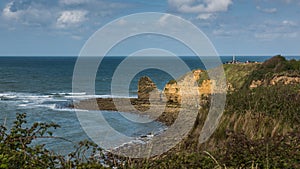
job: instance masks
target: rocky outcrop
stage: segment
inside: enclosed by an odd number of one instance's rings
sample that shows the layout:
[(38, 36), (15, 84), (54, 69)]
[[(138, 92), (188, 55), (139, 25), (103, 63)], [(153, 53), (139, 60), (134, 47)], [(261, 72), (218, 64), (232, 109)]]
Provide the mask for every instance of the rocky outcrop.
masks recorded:
[(300, 84), (300, 77), (296, 77), (282, 76), (278, 76), (274, 77), (270, 82), (270, 85), (282, 84), (286, 85), (291, 84)]
[(262, 85), (264, 83), (260, 80), (256, 80), (252, 81), (249, 87), (251, 89), (256, 88)]
[(275, 76), (270, 80), (269, 81), (257, 80), (252, 81), (252, 82), (249, 87), (251, 89), (256, 88), (263, 85), (274, 85), (281, 84), (285, 85), (294, 84), (300, 84), (300, 77), (292, 77), (284, 75), (285, 76)]
[(212, 93), (212, 89), (213, 81), (211, 80), (204, 80), (200, 86), (199, 85), (199, 89), (198, 89), (200, 94), (204, 94), (205, 95), (210, 94)]
[(151, 99), (160, 100), (160, 92), (158, 90), (156, 85), (155, 84), (149, 77), (145, 76), (141, 78), (140, 79), (138, 82), (138, 98), (139, 100), (148, 101), (151, 96)]
[(205, 71), (198, 69), (200, 70), (194, 70), (193, 72), (194, 80), (198, 81), (200, 78), (200, 74)]
[(178, 84), (177, 83), (177, 82), (173, 83), (170, 83), (166, 84), (165, 89), (164, 87), (164, 92), (165, 96), (169, 102), (173, 102), (176, 103), (180, 102), (181, 98), (180, 97), (180, 88)]
[[(191, 98), (197, 95), (203, 95), (211, 94), (211, 88), (213, 84), (214, 83), (210, 80), (204, 80), (200, 86), (198, 86), (198, 81), (200, 78), (200, 74), (204, 71), (202, 70), (196, 70), (187, 74), (182, 78), (177, 81), (171, 81), (171, 83), (166, 84), (165, 88), (164, 89), (164, 94), (169, 102), (180, 103), (181, 103), (182, 99), (182, 95), (185, 94), (185, 96), (190, 96)], [(184, 90), (180, 90), (183, 89), (184, 87)]]

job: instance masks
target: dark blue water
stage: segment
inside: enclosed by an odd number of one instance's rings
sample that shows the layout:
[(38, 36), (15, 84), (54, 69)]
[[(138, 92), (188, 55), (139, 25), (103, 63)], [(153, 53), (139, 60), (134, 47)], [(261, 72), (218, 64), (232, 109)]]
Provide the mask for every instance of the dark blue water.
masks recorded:
[[(74, 111), (68, 107), (73, 101), (95, 97), (111, 97), (111, 82), (114, 71), (124, 59), (124, 57), (105, 57), (101, 63), (98, 69), (95, 86), (96, 91), (96, 95), (91, 96), (84, 92), (80, 93), (72, 93), (72, 86), (73, 70), (77, 57), (0, 57), (0, 123), (9, 127), (15, 116), (15, 113), (27, 113), (29, 123), (36, 121), (48, 122), (52, 121), (63, 126), (55, 132), (58, 136), (62, 136), (67, 139), (74, 142), (89, 138), (82, 129)], [(174, 79), (168, 73), (155, 69), (147, 69), (137, 74), (132, 80), (129, 89), (130, 97), (136, 97), (138, 79), (143, 76), (147, 75), (155, 82), (161, 91), (164, 86), (169, 80)], [(123, 131), (128, 135), (136, 136), (146, 134), (149, 132), (161, 130), (164, 126), (159, 123), (153, 123), (152, 126), (140, 124), (131, 124), (134, 126), (128, 127), (128, 122), (123, 121), (116, 116), (109, 115), (109, 119), (120, 124), (118, 131)], [(53, 140), (48, 143), (50, 148), (64, 152), (68, 152), (73, 147), (73, 143), (68, 142), (61, 140)], [(191, 70), (200, 68), (205, 69), (200, 59), (195, 57), (182, 57), (182, 60), (188, 65)], [(269, 56), (259, 56), (255, 57), (236, 57), (236, 59), (243, 62), (248, 60), (261, 62), (269, 58)], [(155, 58), (164, 63), (168, 66), (173, 67), (172, 62), (169, 62), (168, 58)], [(221, 57), (223, 63), (230, 61), (233, 57)], [(180, 71), (180, 67), (174, 69)], [(288, 57), (291, 58), (298, 58), (296, 57)]]
[[(75, 57), (0, 57), (0, 93), (13, 92), (18, 92), (42, 94), (59, 93), (70, 93), (72, 90), (72, 79), (74, 66), (77, 58)], [(99, 67), (96, 82), (96, 93), (100, 95), (110, 95), (110, 84), (114, 71), (117, 67), (124, 59), (124, 57), (105, 57)], [(146, 70), (138, 74), (132, 81), (130, 90), (134, 94), (137, 88), (137, 82), (140, 77), (145, 75), (150, 76), (160, 89), (162, 89), (166, 82), (172, 79), (172, 77), (166, 73), (159, 70), (152, 69)], [(205, 70), (205, 67), (199, 59), (195, 57), (182, 57), (191, 70), (200, 68)], [(250, 56), (246, 57), (236, 57), (237, 60), (244, 62), (248, 60), (261, 62), (269, 58), (269, 56)], [(233, 59), (229, 56), (220, 57), (224, 63)], [(168, 58), (158, 59), (168, 64)], [(296, 57), (288, 57), (291, 58), (298, 58)]]

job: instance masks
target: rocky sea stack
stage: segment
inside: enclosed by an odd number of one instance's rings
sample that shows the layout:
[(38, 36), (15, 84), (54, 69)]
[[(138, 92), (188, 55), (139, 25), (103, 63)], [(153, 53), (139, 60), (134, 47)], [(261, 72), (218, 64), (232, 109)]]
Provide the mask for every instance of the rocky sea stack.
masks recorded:
[(154, 98), (160, 100), (160, 94), (155, 83), (148, 77), (146, 76), (142, 77), (141, 77), (138, 82), (138, 100), (144, 101), (148, 101), (151, 94), (151, 98)]

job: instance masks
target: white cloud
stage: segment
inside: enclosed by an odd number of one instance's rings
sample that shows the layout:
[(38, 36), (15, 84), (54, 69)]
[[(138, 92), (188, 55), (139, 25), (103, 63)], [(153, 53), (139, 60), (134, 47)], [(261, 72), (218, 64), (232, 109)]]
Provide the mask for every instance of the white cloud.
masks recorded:
[(262, 40), (271, 40), (285, 38), (295, 38), (299, 37), (299, 31), (298, 25), (296, 22), (288, 20), (285, 20), (281, 21), (267, 21), (264, 23), (259, 25), (253, 25), (251, 26), (255, 32), (254, 34), (255, 38)]
[(271, 40), (283, 38), (294, 38), (298, 37), (299, 34), (296, 32), (291, 32), (281, 33), (275, 32), (272, 32), (268, 33), (257, 33), (256, 32), (255, 37), (262, 40)]
[[(1, 21), (0, 25), (6, 25), (10, 29), (15, 26), (20, 29), (22, 29), (21, 25), (25, 26), (36, 27), (50, 28), (51, 29), (72, 27), (83, 26), (82, 22), (87, 21), (86, 20), (90, 21), (90, 26), (86, 27), (91, 27), (100, 22), (102, 18), (109, 17), (115, 13), (120, 11), (125, 8), (129, 7), (128, 3), (117, 2), (113, 2), (102, 0), (11, 0), (8, 4), (7, 2), (1, 10), (0, 8), (0, 17)], [(90, 18), (87, 19), (87, 14), (90, 14)]]
[(52, 16), (52, 12), (44, 8), (42, 8), (37, 4), (32, 4), (28, 5), (28, 4), (25, 5), (21, 3), (18, 4), (13, 1), (9, 3), (8, 3), (2, 11), (2, 16), (6, 21), (11, 22), (18, 23), (29, 26), (36, 26), (47, 25)]
[(198, 19), (206, 20), (212, 18), (213, 14), (211, 13), (202, 13), (204, 14), (200, 14), (197, 16), (197, 20)]
[(59, 17), (58, 18), (56, 24), (58, 28), (64, 28), (77, 26), (81, 24), (83, 22), (87, 20), (86, 16), (88, 13), (87, 11), (83, 10), (71, 10), (69, 11), (63, 11)]
[(18, 19), (20, 15), (21, 16), (22, 15), (22, 11), (14, 11), (16, 12), (11, 11), (11, 8), (13, 4), (13, 2), (9, 3), (8, 3), (4, 9), (3, 8), (2, 15), (5, 17), (3, 18), (10, 19)]
[(284, 20), (283, 22), (282, 20), (282, 24), (285, 26), (297, 26), (297, 23), (293, 21), (288, 20)]
[(213, 13), (219, 12), (223, 12), (227, 11), (229, 6), (232, 4), (232, 0), (203, 0), (203, 2), (198, 1), (194, 0), (168, 0), (168, 2), (171, 7), (179, 12), (184, 13), (191, 13), (198, 14), (198, 17), (196, 18), (203, 19), (207, 19), (211, 17)]
[(268, 13), (276, 13), (277, 12), (277, 8), (262, 8), (259, 6), (257, 6), (256, 9), (263, 12)]
[(191, 5), (196, 1), (194, 0), (168, 0), (169, 5), (173, 6), (171, 7), (179, 8), (184, 5)]
[(245, 30), (244, 29), (232, 27), (232, 25), (220, 25), (218, 26), (219, 28), (213, 30), (212, 33), (214, 35), (218, 37), (234, 37), (239, 36), (243, 34), (245, 34)]
[(199, 3), (198, 1), (194, 0), (168, 0), (170, 6), (174, 8), (180, 12), (187, 13), (191, 13), (210, 12), (218, 12), (227, 11), (229, 6), (230, 5), (232, 4), (232, 0), (204, 0), (203, 3)]

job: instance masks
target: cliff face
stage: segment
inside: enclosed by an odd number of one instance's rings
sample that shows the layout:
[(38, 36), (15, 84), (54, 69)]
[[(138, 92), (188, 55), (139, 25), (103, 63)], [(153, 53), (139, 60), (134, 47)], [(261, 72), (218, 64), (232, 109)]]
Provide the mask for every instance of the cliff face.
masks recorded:
[[(264, 72), (265, 64), (254, 63), (252, 64), (227, 64), (223, 65), (225, 72), (226, 79), (227, 83), (227, 91), (230, 92), (237, 91), (242, 88), (245, 87), (252, 89), (261, 86), (271, 86), (279, 84), (287, 85), (300, 83), (300, 74), (290, 74), (286, 72), (278, 72), (273, 74), (273, 77), (267, 78), (268, 71)], [(167, 84), (165, 86), (162, 93), (158, 94), (153, 94), (156, 95), (152, 97), (161, 98), (164, 94), (168, 102), (179, 103), (182, 101), (182, 95), (185, 94), (190, 95), (192, 98), (196, 95), (208, 95), (212, 93), (212, 89), (215, 84), (215, 81), (209, 79), (206, 71), (202, 70), (195, 70), (188, 73), (181, 78), (175, 81), (176, 80), (171, 81)], [(146, 100), (149, 99), (149, 93), (152, 91), (158, 91), (155, 84), (148, 78), (145, 77), (140, 80), (139, 85), (138, 97), (142, 100)], [(261, 75), (262, 77), (257, 78), (256, 75)], [(197, 89), (198, 93), (194, 94)], [(217, 93), (220, 91), (215, 91), (213, 92)], [(249, 80), (251, 79), (257, 79), (255, 80)], [(183, 91), (182, 88), (186, 88)]]
[[(187, 94), (185, 95), (193, 97), (196, 95), (206, 95), (211, 93), (211, 89), (213, 82), (210, 80), (203, 80), (203, 81), (199, 87), (197, 83), (201, 76), (199, 75), (203, 72), (205, 71), (201, 70), (196, 70), (192, 72), (190, 72), (187, 74), (181, 79), (176, 82), (166, 84), (164, 91), (163, 91), (166, 97), (169, 102), (180, 103), (182, 99), (182, 94)], [(188, 88), (191, 90), (181, 90), (181, 88)], [(193, 92), (195, 91), (198, 91), (198, 93)]]
[(177, 83), (177, 82), (170, 84), (166, 84), (165, 88), (164, 89), (164, 93), (166, 97), (169, 102), (173, 102), (176, 103), (181, 101), (180, 92), (180, 88), (178, 84)]

